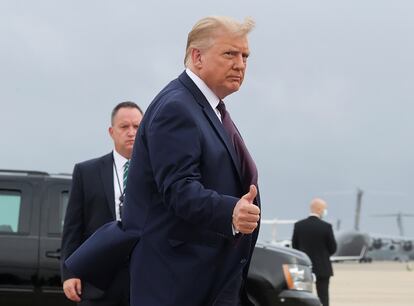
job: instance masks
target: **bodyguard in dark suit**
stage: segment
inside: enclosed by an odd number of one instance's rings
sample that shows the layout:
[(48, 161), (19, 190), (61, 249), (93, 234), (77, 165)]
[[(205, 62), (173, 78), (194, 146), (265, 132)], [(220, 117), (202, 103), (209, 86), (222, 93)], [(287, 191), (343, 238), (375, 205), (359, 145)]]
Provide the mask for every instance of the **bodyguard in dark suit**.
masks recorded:
[(187, 69), (176, 79), (169, 83), (155, 98), (149, 107), (141, 123), (134, 148), (129, 172), (122, 224), (110, 223), (102, 227), (75, 252), (66, 262), (68, 268), (101, 288), (105, 287), (120, 264), (120, 259), (130, 256), (131, 306), (229, 306), (252, 305), (247, 298), (245, 285), (251, 257), (257, 238), (260, 218), (259, 199), (257, 188), (257, 169), (237, 129), (225, 107), (223, 99), (239, 89), (243, 81), (249, 52), (247, 36), (255, 23), (250, 19), (240, 23), (228, 17), (207, 17), (199, 21), (188, 35), (185, 63)]
[[(124, 189), (124, 177), (127, 172), (137, 129), (142, 118), (142, 111), (134, 102), (122, 102), (115, 107), (112, 113), (109, 133), (114, 142), (114, 151), (101, 157), (76, 164), (73, 172), (72, 187), (65, 218), (62, 240), (62, 262), (102, 225), (113, 220), (120, 220)], [(100, 306), (106, 305), (111, 306), (129, 305), (129, 276), (127, 262), (124, 267), (118, 271), (109, 287), (104, 291), (97, 289), (75, 276), (62, 264), (62, 277), (64, 293), (67, 297), (83, 306), (91, 305)]]
[(330, 257), (336, 250), (336, 243), (331, 225), (321, 219), (327, 214), (327, 203), (321, 199), (314, 199), (311, 203), (311, 213), (308, 218), (295, 223), (292, 240), (292, 247), (301, 251), (307, 254), (311, 260), (314, 274), (316, 275), (316, 287), (318, 296), (321, 301), (323, 306), (329, 306), (329, 280), (333, 273)]

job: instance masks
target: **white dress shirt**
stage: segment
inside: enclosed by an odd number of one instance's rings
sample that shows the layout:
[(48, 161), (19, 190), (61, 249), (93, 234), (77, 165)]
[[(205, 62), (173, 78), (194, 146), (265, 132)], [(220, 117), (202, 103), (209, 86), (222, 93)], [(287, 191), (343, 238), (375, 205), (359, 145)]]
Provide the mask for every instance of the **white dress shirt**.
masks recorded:
[(123, 180), (124, 166), (128, 159), (127, 159), (121, 155), (114, 149), (113, 152), (114, 165), (113, 166), (113, 174), (114, 194), (115, 212), (116, 220), (120, 221), (121, 219), (119, 207), (120, 207), (120, 197), (123, 193), (124, 192), (123, 187)]
[(190, 78), (196, 85), (202, 93), (206, 98), (212, 108), (215, 112), (220, 121), (221, 121), (221, 115), (217, 107), (220, 101), (220, 100), (205, 83), (204, 81), (195, 74), (188, 68), (186, 68), (186, 72), (187, 74)]

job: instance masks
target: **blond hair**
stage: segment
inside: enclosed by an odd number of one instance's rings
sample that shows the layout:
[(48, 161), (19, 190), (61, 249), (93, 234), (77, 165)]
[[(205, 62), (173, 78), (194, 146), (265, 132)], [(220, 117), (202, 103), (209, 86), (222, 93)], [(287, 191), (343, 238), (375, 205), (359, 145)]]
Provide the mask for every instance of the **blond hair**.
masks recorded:
[(200, 19), (194, 26), (188, 35), (185, 58), (184, 63), (186, 67), (191, 63), (191, 49), (208, 49), (213, 44), (214, 40), (219, 34), (226, 33), (236, 36), (245, 36), (254, 28), (255, 24), (254, 20), (252, 18), (248, 17), (241, 23), (231, 17), (221, 16), (211, 16)]

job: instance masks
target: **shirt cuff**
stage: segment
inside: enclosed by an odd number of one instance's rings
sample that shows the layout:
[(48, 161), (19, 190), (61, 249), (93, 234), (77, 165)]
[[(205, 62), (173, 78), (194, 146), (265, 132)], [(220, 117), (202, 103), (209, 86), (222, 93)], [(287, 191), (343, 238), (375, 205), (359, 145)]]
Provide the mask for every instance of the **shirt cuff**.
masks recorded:
[(239, 230), (236, 229), (232, 223), (232, 232), (234, 237), (235, 235), (240, 233)]

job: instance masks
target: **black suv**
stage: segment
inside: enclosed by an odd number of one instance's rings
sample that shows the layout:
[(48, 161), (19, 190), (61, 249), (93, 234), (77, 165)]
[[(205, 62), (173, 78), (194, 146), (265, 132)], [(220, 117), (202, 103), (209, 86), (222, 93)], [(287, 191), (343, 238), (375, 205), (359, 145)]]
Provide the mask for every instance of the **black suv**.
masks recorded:
[[(0, 306), (53, 306), (76, 305), (65, 298), (61, 285), (59, 265), (61, 236), (71, 181), (71, 175), (67, 174), (51, 175), (45, 172), (31, 171), (0, 170)], [(309, 258), (303, 253), (282, 247), (274, 247), (257, 244), (253, 257), (248, 282), (248, 292), (257, 305), (264, 306), (276, 305), (319, 306), (319, 301), (315, 295), (311, 293), (312, 283), (312, 277)]]

